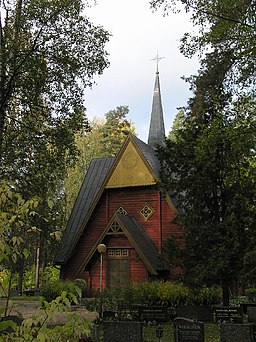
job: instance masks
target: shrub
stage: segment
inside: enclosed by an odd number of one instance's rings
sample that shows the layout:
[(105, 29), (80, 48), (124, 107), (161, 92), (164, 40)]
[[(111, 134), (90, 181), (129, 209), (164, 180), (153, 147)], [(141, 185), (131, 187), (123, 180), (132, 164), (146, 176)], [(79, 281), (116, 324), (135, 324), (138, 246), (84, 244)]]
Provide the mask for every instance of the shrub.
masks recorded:
[(176, 307), (180, 305), (186, 304), (188, 302), (189, 290), (189, 289), (182, 284), (180, 283), (176, 283), (167, 282), (163, 283), (159, 283), (158, 292), (158, 296), (159, 300), (162, 305), (166, 305)]
[(118, 301), (122, 301), (127, 304), (166, 305), (166, 306), (177, 307), (181, 305), (190, 305), (194, 304), (199, 305), (211, 305), (220, 303), (222, 293), (220, 288), (216, 287), (209, 288), (205, 287), (196, 291), (190, 289), (181, 283), (165, 282), (154, 281), (152, 282), (134, 283), (127, 287), (110, 290), (106, 289), (103, 295), (103, 301), (104, 309), (113, 309), (118, 303)]
[(248, 298), (249, 302), (254, 303), (256, 302), (256, 288), (254, 287), (250, 288), (245, 289), (245, 294)]
[(218, 304), (221, 302), (222, 298), (222, 291), (220, 287), (203, 287), (203, 288), (195, 290), (190, 290), (190, 292), (188, 298), (187, 304), (196, 305), (211, 305)]
[(78, 280), (72, 281), (55, 280), (44, 285), (40, 288), (41, 295), (44, 297), (45, 301), (49, 302), (55, 299), (59, 296), (60, 296), (63, 291), (69, 292), (70, 293), (74, 292), (75, 287), (81, 288), (80, 289), (81, 293), (85, 292), (86, 288), (86, 284), (85, 280), (81, 279), (76, 279)]

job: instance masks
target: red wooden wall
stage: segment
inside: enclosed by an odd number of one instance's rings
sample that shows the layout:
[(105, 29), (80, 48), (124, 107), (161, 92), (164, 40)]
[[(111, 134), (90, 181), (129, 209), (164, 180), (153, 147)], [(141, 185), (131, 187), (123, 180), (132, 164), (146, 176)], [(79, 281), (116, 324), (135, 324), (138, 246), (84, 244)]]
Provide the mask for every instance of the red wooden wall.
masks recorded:
[[(96, 207), (87, 225), (74, 250), (73, 255), (70, 259), (67, 264), (62, 267), (62, 277), (72, 279), (86, 277), (87, 283), (94, 289), (99, 288), (100, 269), (99, 256), (97, 251), (95, 255), (90, 267), (90, 271), (83, 271), (79, 273), (78, 270), (88, 254), (94, 248), (97, 240), (113, 215), (121, 205), (126, 210), (129, 216), (134, 216), (140, 224), (141, 224), (160, 250), (167, 238), (171, 236), (178, 238), (182, 238), (183, 232), (180, 226), (174, 223), (175, 213), (160, 192), (156, 186), (142, 187), (137, 187), (118, 189), (106, 189)], [(148, 272), (144, 264), (138, 257), (135, 251), (126, 238), (113, 238), (106, 242), (107, 247), (117, 247), (130, 248), (131, 278), (131, 282), (145, 281), (148, 280)], [(152, 217), (146, 222), (139, 212), (145, 204), (149, 205), (155, 211)], [(106, 261), (107, 255), (104, 253), (103, 262), (103, 287), (107, 285), (106, 272)]]

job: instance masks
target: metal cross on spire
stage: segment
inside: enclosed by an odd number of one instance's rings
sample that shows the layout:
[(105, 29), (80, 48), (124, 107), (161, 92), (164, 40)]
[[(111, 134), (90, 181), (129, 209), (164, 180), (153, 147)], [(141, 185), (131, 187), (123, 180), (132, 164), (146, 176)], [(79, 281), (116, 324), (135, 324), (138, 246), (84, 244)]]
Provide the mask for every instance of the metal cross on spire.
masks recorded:
[(159, 72), (158, 69), (158, 65), (160, 60), (165, 58), (166, 57), (161, 57), (158, 55), (158, 51), (157, 54), (153, 59), (150, 60), (155, 61), (156, 61), (156, 65), (157, 67), (156, 72), (158, 73)]

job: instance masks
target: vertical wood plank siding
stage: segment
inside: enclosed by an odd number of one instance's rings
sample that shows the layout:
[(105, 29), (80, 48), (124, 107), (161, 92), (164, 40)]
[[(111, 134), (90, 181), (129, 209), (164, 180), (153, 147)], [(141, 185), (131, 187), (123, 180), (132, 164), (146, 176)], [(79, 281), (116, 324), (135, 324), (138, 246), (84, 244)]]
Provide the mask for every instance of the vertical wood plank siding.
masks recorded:
[[(106, 189), (87, 224), (79, 241), (74, 249), (72, 257), (68, 263), (62, 267), (62, 277), (72, 279), (81, 277), (85, 277), (85, 271), (78, 275), (77, 272), (86, 257), (91, 251), (97, 240), (106, 227), (108, 222), (121, 205), (127, 212), (129, 216), (134, 216), (155, 243), (158, 248), (161, 248), (161, 244), (168, 238), (172, 236), (180, 239), (180, 246), (185, 245), (182, 238), (183, 232), (180, 226), (173, 222), (175, 217), (175, 213), (166, 200), (159, 192), (157, 186), (151, 186), (147, 187), (137, 187), (118, 189)], [(148, 272), (146, 267), (133, 248), (125, 236), (109, 236), (107, 247), (129, 248), (131, 282), (148, 281)], [(100, 266), (99, 255), (96, 251), (95, 257), (95, 261), (91, 266), (90, 272), (86, 272), (86, 277), (89, 284), (91, 279), (91, 289), (99, 289)], [(154, 213), (150, 219), (146, 221), (139, 212), (146, 204), (154, 209)], [(106, 271), (107, 267), (107, 252), (103, 257), (103, 286), (105, 287), (107, 283)]]

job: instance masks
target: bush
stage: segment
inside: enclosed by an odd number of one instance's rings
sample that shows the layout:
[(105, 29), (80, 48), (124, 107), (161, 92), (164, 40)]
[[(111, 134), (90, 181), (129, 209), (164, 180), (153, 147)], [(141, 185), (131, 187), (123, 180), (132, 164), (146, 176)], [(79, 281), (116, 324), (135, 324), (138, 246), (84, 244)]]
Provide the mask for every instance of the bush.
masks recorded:
[(171, 307), (177, 307), (181, 305), (209, 305), (218, 304), (221, 302), (222, 294), (221, 289), (217, 287), (207, 288), (207, 286), (196, 291), (190, 289), (181, 283), (165, 282), (154, 281), (152, 282), (134, 283), (130, 286), (109, 290), (111, 289), (105, 289), (103, 295), (103, 301), (104, 309), (114, 309), (117, 305), (119, 301), (123, 301), (126, 304), (131, 305), (135, 304), (158, 305), (165, 305)]
[(196, 305), (213, 305), (221, 303), (222, 297), (222, 291), (220, 287), (203, 287), (203, 288), (195, 290), (190, 290), (189, 296), (188, 297), (187, 304)]
[(256, 288), (254, 287), (250, 288), (245, 289), (245, 294), (248, 298), (248, 301), (252, 303), (255, 303), (256, 301)]
[(86, 284), (85, 280), (81, 279), (78, 279), (73, 281), (64, 280), (66, 281), (60, 280), (56, 280), (52, 281), (47, 284), (43, 285), (40, 289), (41, 295), (44, 297), (45, 301), (49, 302), (57, 298), (64, 291), (72, 293), (73, 290), (74, 292), (75, 287), (78, 287), (81, 291), (82, 295), (85, 292), (86, 288)]

